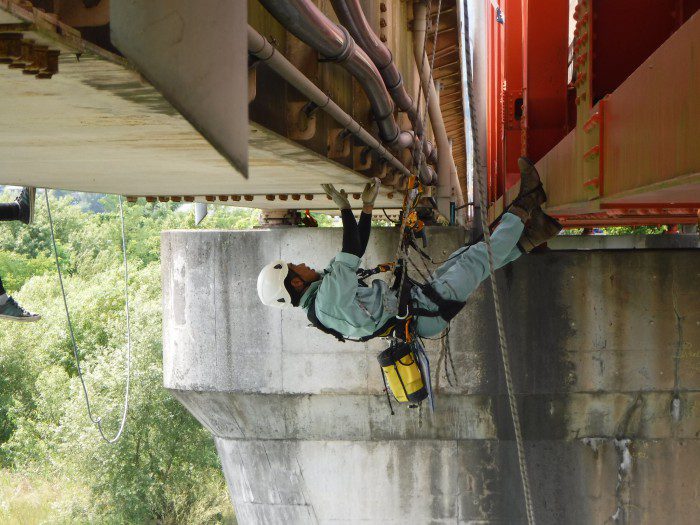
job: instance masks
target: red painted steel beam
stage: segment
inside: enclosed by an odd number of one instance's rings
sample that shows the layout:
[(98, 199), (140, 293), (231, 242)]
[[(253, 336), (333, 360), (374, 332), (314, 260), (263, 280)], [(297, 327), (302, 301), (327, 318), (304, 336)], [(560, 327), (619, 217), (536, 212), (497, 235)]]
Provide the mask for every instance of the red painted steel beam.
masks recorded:
[(693, 225), (698, 223), (698, 217), (686, 216), (672, 218), (666, 217), (633, 217), (629, 218), (625, 217), (613, 218), (606, 217), (586, 219), (588, 218), (574, 217), (570, 219), (566, 219), (560, 218), (558, 219), (565, 228), (573, 228), (603, 226), (656, 226), (672, 224), (676, 224)]
[[(697, 57), (700, 52), (700, 11), (681, 27), (608, 97), (605, 106), (605, 170), (606, 176), (605, 197), (613, 197), (617, 194), (663, 183), (671, 188), (674, 178), (681, 184), (689, 176), (700, 173), (700, 70)], [(700, 180), (686, 186), (684, 201), (700, 199)], [(674, 197), (666, 202), (679, 202)], [(653, 198), (644, 200), (661, 201)]]
[(593, 24), (592, 99), (594, 104), (608, 94), (612, 93), (631, 74), (683, 24), (700, 8), (700, 1), (666, 0), (592, 0), (594, 17)]
[[(585, 218), (586, 222), (597, 220), (588, 214), (602, 209), (606, 211), (596, 216), (599, 221), (609, 220), (612, 212), (635, 211), (635, 219), (662, 223), (677, 221), (676, 211), (697, 209), (700, 199), (700, 60), (700, 13), (695, 9), (694, 14), (612, 92), (591, 108), (579, 107), (579, 126), (548, 153), (538, 165), (550, 198), (548, 204), (554, 213)], [(641, 219), (644, 214), (651, 218)]]
[(663, 203), (661, 202), (652, 203), (648, 202), (632, 202), (628, 203), (612, 202), (600, 203), (600, 209), (610, 210), (647, 209), (681, 209), (686, 210), (691, 209), (700, 209), (700, 202)]
[(530, 0), (525, 2), (527, 11), (524, 15), (524, 82), (525, 104), (526, 150), (528, 156), (535, 161), (539, 160), (557, 144), (567, 134), (567, 108), (569, 9), (568, 2), (561, 0), (556, 1)]
[[(555, 213), (569, 213), (563, 220), (572, 221), (571, 211), (588, 224), (654, 224), (677, 221), (695, 222), (700, 189), (698, 151), (700, 113), (697, 63), (692, 58), (700, 29), (700, 20), (692, 18), (700, 7), (700, 0), (580, 0), (577, 9), (577, 35), (574, 52), (579, 64), (575, 94), (582, 98), (577, 106), (579, 125), (568, 137), (571, 92), (568, 88), (568, 2), (540, 0), (500, 0), (508, 23), (499, 25), (490, 11), (487, 20), (489, 44), (488, 159), (489, 200), (493, 203), (501, 202), (517, 181), (517, 157), (524, 152), (536, 161), (546, 155), (548, 160), (540, 165)], [(524, 103), (522, 118), (516, 100), (522, 95)], [(666, 40), (677, 31), (672, 44)], [(632, 12), (636, 23), (628, 23)]]
[(647, 208), (623, 208), (607, 209), (601, 212), (576, 215), (562, 214), (553, 214), (567, 227), (581, 227), (611, 225), (626, 225), (633, 226), (671, 224), (693, 224), (700, 223), (700, 207), (672, 208), (660, 206)]
[(507, 22), (504, 26), (504, 77), (502, 86), (503, 138), (504, 145), (501, 165), (504, 172), (504, 186), (506, 190), (519, 182), (519, 172), (517, 162), (518, 157), (524, 154), (521, 121), (523, 110), (523, 97), (524, 75), (522, 6), (522, 0), (507, 0), (503, 8)]
[(503, 76), (501, 68), (501, 38), (502, 27), (497, 22), (493, 9), (487, 9), (486, 18), (488, 53), (488, 79), (487, 102), (487, 180), (488, 202), (493, 204), (504, 191), (499, 182), (499, 168), (500, 164), (499, 151), (499, 146), (502, 142), (502, 124), (500, 116), (500, 96)]

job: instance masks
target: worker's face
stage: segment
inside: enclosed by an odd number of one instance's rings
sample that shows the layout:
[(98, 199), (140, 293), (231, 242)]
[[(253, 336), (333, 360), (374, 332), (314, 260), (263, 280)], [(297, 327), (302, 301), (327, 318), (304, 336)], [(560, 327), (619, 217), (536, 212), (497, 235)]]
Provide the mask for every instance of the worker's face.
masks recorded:
[(291, 284), (296, 290), (301, 291), (305, 289), (310, 283), (317, 281), (321, 278), (320, 274), (313, 269), (308, 267), (306, 264), (295, 264), (289, 263), (288, 266), (290, 271), (296, 275), (290, 280)]

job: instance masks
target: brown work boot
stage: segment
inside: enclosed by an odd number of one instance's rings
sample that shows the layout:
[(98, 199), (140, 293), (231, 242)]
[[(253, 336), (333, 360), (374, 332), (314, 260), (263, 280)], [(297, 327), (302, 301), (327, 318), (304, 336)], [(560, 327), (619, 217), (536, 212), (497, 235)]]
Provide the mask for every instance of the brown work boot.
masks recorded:
[(511, 207), (509, 211), (516, 214), (525, 222), (532, 214), (537, 209), (548, 199), (542, 185), (539, 175), (533, 163), (525, 157), (519, 157), (518, 163), (521, 173), (521, 180), (519, 193), (515, 200), (511, 203)]
[(564, 228), (557, 220), (543, 212), (541, 208), (538, 207), (532, 211), (530, 220), (526, 226), (517, 244), (524, 253), (529, 253), (534, 249), (557, 235)]
[(539, 174), (534, 164), (527, 157), (520, 157), (518, 160), (518, 165), (521, 175), (520, 189), (519, 191), (518, 198), (533, 193), (537, 195), (538, 203), (541, 206), (547, 199), (546, 195), (543, 189)]

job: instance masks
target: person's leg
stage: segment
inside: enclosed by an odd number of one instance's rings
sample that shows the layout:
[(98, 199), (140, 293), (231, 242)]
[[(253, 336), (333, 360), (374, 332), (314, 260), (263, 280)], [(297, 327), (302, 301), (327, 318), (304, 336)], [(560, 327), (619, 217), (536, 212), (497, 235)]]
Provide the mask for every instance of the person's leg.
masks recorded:
[(0, 203), (0, 221), (12, 221), (19, 220), (20, 207), (19, 207), (18, 203), (15, 202), (11, 203)]
[[(457, 256), (452, 259), (446, 267), (438, 270), (430, 283), (436, 292), (445, 299), (464, 302), (468, 297), (489, 274), (489, 264), (487, 248), (484, 242), (480, 242), (466, 249), (456, 252)], [(510, 213), (505, 213), (498, 227), (491, 237), (491, 241), (495, 267), (499, 268), (520, 257), (520, 251), (517, 245), (524, 227), (522, 220), (518, 217)], [(431, 336), (440, 332), (447, 324), (440, 318), (420, 317), (417, 321), (417, 329), (419, 334), (425, 336)], [(437, 311), (437, 306), (425, 296), (419, 288), (414, 288), (412, 295), (414, 301), (418, 307), (427, 309), (431, 311)]]
[(470, 246), (462, 246), (450, 255), (445, 262), (438, 267), (433, 273), (434, 277), (439, 277), (445, 274), (457, 261), (460, 255), (470, 248)]
[[(462, 246), (450, 255), (446, 261), (434, 272), (434, 277), (439, 277), (445, 274), (457, 261), (460, 255), (470, 248), (472, 246)], [(496, 267), (501, 267), (512, 262), (522, 255), (523, 251), (516, 245), (500, 264)], [(501, 227), (499, 226), (496, 231)]]
[(23, 322), (33, 322), (41, 319), (40, 315), (31, 313), (22, 307), (11, 297), (7, 294), (0, 278), (0, 319), (4, 319)]
[[(432, 283), (436, 290), (446, 299), (464, 301), (473, 291), (489, 274), (489, 263), (486, 245), (483, 241), (466, 249), (451, 261), (449, 266), (446, 270), (436, 272)], [(495, 267), (499, 268), (518, 258), (521, 253), (517, 245), (524, 227), (522, 220), (518, 217), (510, 213), (505, 213), (498, 227), (491, 237), (491, 243)], [(440, 287), (444, 287), (448, 295), (442, 294)]]
[(4, 203), (0, 204), (0, 221), (13, 221), (17, 220), (29, 224), (33, 221), (35, 198), (36, 189), (34, 188), (24, 187), (15, 202), (11, 203)]
[[(416, 319), (416, 333), (422, 337), (433, 337), (439, 334), (447, 327), (448, 323), (440, 317), (428, 317), (418, 316)], [(420, 307), (427, 307), (427, 304)]]
[(521, 255), (525, 254), (518, 244), (516, 246), (504, 259), (501, 264), (498, 268), (503, 267), (518, 259)]

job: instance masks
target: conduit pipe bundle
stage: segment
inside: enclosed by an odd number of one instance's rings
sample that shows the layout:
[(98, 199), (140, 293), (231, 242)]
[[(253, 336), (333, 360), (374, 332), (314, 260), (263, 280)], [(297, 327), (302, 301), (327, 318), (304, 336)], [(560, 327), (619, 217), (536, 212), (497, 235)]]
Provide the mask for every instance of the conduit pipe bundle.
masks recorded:
[(411, 176), (410, 171), (377, 140), (349, 115), (345, 112), (326, 94), (296, 68), (283, 56), (259, 33), (249, 26), (248, 31), (248, 52), (258, 59), (265, 62), (280, 76), (321, 109), (327, 113), (341, 125), (374, 151), (391, 166), (406, 176)]
[[(401, 111), (406, 112), (416, 135), (421, 136), (424, 130), (416, 105), (413, 99), (406, 90), (402, 76), (395, 63), (391, 51), (377, 36), (371, 27), (358, 0), (332, 0), (332, 6), (341, 23), (349, 32), (357, 44), (366, 52), (377, 68), (391, 97)], [(423, 152), (426, 158), (432, 162), (437, 162), (437, 156), (434, 146), (424, 139)]]
[[(415, 136), (412, 132), (401, 131), (393, 116), (394, 103), (375, 64), (365, 52), (357, 46), (347, 29), (336, 24), (326, 17), (311, 0), (260, 0), (260, 2), (284, 28), (325, 57), (325, 60), (338, 63), (359, 81), (368, 97), (383, 142), (400, 151), (414, 146)], [(421, 170), (420, 177), (424, 184), (434, 184), (436, 178), (432, 168), (426, 166)]]
[(289, 31), (301, 40), (324, 56), (325, 60), (335, 62), (341, 65), (357, 78), (362, 85), (370, 101), (379, 129), (382, 140), (391, 146), (397, 146), (404, 148), (412, 146), (413, 141), (409, 134), (402, 134), (393, 116), (394, 105), (381, 79), (379, 72), (365, 52), (356, 46), (348, 31), (335, 24), (322, 13), (311, 0), (290, 0), (286, 1), (270, 0), (260, 0), (261, 4)]
[[(426, 53), (425, 42), (428, 22), (426, 5), (422, 2), (414, 2), (414, 23), (413, 42), (414, 56), (418, 69), (420, 80), (427, 99), (428, 111), (438, 150), (438, 205), (440, 212), (444, 215), (446, 210), (449, 210), (449, 201), (454, 200), (460, 201), (461, 191), (457, 177), (457, 173), (440, 107), (439, 100), (432, 75), (431, 62)], [(454, 190), (455, 196), (451, 195)]]

